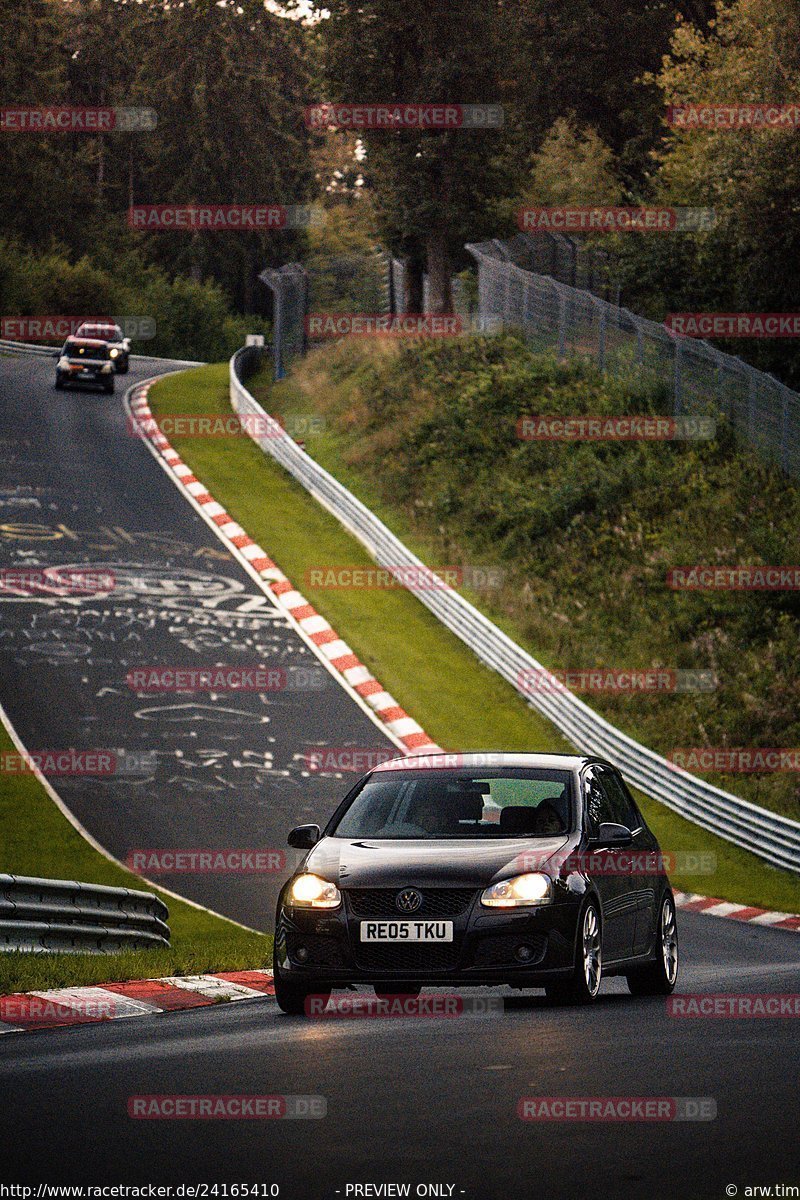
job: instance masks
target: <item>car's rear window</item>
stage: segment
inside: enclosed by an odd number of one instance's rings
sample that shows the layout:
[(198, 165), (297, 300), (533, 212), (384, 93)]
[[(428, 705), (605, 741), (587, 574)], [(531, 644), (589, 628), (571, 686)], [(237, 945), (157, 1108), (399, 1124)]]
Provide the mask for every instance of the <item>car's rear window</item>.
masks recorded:
[(488, 771), (450, 770), (395, 770), (377, 773), (367, 779), (326, 833), (330, 836), (345, 838), (408, 839), (542, 838), (563, 835), (573, 827), (572, 777), (570, 771), (526, 768), (501, 768)]

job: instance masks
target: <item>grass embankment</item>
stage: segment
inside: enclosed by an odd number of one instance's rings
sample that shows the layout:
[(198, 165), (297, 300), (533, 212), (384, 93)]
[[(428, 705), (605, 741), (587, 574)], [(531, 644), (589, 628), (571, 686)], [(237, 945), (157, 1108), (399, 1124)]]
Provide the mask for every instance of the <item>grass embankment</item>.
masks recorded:
[[(53, 987), (222, 970), (253, 968), (271, 964), (271, 937), (246, 931), (230, 922), (165, 895), (95, 850), (65, 818), (33, 774), (0, 777), (0, 827), (3, 831), (2, 868), (6, 873), (83, 881), (103, 885), (136, 888), (157, 892), (168, 906), (171, 941), (170, 949), (103, 955), (59, 955), (0, 952), (0, 994)], [(16, 749), (5, 728), (0, 724), (0, 754)]]
[[(560, 734), (528, 707), (512, 687), (486, 669), (407, 592), (314, 588), (306, 572), (321, 565), (368, 565), (371, 561), (362, 546), (278, 466), (246, 438), (212, 439), (172, 438), (185, 461), (238, 522), (259, 542), (399, 701), (443, 747), (518, 750), (568, 750)], [(324, 412), (329, 424), (321, 434), (305, 437), (309, 451), (348, 485), (430, 563), (495, 562), (490, 536), (485, 553), (457, 556), (462, 546), (453, 538), (445, 554), (423, 520), (411, 517), (403, 502), (410, 486), (394, 469), (395, 441), (409, 435), (407, 420), (389, 405), (382, 406), (389, 423), (380, 431), (388, 448), (380, 454), (369, 427), (351, 418), (365, 379), (358, 372), (393, 370), (391, 351), (371, 359), (368, 351), (359, 351), (357, 363), (350, 348), (312, 357), (287, 381), (274, 389), (262, 381), (261, 396), (270, 410), (286, 417)], [(690, 824), (661, 805), (640, 797), (642, 806), (665, 851), (714, 852), (718, 869), (713, 875), (674, 875), (675, 886), (765, 907), (796, 911), (800, 901), (796, 879)], [(171, 377), (154, 387), (149, 401), (157, 417), (172, 413), (229, 413), (226, 368), (214, 366)], [(454, 437), (437, 445), (443, 457), (466, 466), (465, 492), (472, 470), (479, 471), (470, 442)], [(510, 633), (538, 649), (522, 632), (516, 616), (495, 599), (490, 609), (477, 593), (468, 593)], [(554, 411), (554, 387), (543, 387), (541, 393), (527, 392), (525, 411)], [(397, 407), (405, 410), (420, 394), (410, 378), (411, 390), (396, 380)], [(433, 473), (440, 465), (434, 433), (431, 429), (429, 463), (421, 472)], [(588, 409), (598, 412), (601, 399), (592, 393)], [(502, 463), (492, 484), (502, 492)], [(576, 561), (567, 572), (581, 578)], [(451, 504), (457, 511), (460, 497), (454, 493)], [(470, 353), (487, 354), (482, 343)], [(639, 665), (630, 653), (624, 665)], [(451, 347), (456, 358), (465, 350)]]

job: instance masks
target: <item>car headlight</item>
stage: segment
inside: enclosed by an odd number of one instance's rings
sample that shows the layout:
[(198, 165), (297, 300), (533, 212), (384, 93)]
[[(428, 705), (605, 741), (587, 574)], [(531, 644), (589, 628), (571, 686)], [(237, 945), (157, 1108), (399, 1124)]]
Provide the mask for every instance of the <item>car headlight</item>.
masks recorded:
[(300, 874), (293, 882), (289, 890), (289, 900), (291, 904), (301, 907), (332, 909), (338, 907), (341, 903), (341, 893), (336, 885), (313, 874)]
[(552, 898), (552, 885), (549, 877), (541, 873), (526, 873), (494, 884), (482, 893), (481, 904), (488, 907), (509, 908), (513, 907), (543, 905), (550, 902)]
[(119, 350), (116, 348), (112, 348), (110, 351), (110, 357), (113, 359), (119, 356)]

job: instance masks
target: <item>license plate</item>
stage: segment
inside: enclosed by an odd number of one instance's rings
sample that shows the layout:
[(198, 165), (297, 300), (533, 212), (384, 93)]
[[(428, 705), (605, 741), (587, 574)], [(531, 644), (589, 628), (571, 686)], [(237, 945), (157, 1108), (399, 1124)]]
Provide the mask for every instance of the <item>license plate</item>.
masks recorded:
[(453, 921), (415, 920), (362, 921), (360, 927), (360, 938), (362, 942), (453, 942)]

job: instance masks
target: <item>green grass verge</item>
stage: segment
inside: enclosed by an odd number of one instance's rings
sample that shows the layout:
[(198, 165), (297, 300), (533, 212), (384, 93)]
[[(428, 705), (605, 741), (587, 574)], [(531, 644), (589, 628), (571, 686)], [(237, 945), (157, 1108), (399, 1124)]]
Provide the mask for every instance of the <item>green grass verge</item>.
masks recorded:
[[(309, 587), (305, 574), (311, 567), (329, 564), (367, 565), (372, 562), (363, 547), (295, 481), (246, 437), (221, 439), (171, 438), (176, 449), (214, 496), (278, 564), (400, 702), (439, 744), (450, 748), (530, 751), (571, 749), (555, 729), (524, 703), (515, 690), (483, 665), (409, 593), (404, 591), (338, 591)], [(666, 852), (687, 851), (717, 855), (714, 875), (674, 875), (675, 887), (769, 908), (796, 911), (800, 901), (796, 879), (693, 825), (659, 804), (639, 795), (642, 808)], [(229, 414), (227, 366), (214, 365), (170, 377), (150, 391), (150, 405), (157, 418), (172, 413)], [(312, 412), (313, 397), (291, 380), (275, 390), (275, 412)], [(403, 537), (405, 524), (376, 500), (375, 509)], [(370, 488), (366, 484), (355, 489), (370, 504)], [(353, 471), (347, 471), (346, 483), (353, 484)], [(513, 621), (503, 625), (513, 634)]]
[[(3, 830), (2, 867), (5, 873), (82, 881), (104, 885), (138, 888), (158, 893), (170, 909), (171, 948), (106, 955), (75, 954), (71, 955), (0, 952), (0, 994), (29, 990), (220, 970), (252, 969), (271, 964), (271, 936), (248, 932), (232, 923), (163, 894), (122, 867), (106, 859), (87, 842), (60, 811), (33, 774), (0, 777), (0, 826)], [(0, 753), (16, 749), (4, 727), (0, 724)]]

